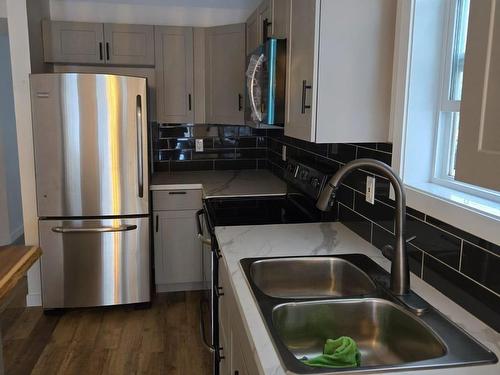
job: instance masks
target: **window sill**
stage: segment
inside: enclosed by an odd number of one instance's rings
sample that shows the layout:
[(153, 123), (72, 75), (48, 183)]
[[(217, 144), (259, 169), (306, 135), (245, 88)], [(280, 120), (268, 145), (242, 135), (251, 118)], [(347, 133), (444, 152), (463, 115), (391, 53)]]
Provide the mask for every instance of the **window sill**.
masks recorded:
[(418, 210), (449, 224), (474, 235), (496, 244), (500, 244), (500, 232), (498, 229), (500, 226), (500, 203), (481, 198), (434, 183), (426, 182), (414, 182), (410, 185), (406, 185), (407, 201), (408, 206)]

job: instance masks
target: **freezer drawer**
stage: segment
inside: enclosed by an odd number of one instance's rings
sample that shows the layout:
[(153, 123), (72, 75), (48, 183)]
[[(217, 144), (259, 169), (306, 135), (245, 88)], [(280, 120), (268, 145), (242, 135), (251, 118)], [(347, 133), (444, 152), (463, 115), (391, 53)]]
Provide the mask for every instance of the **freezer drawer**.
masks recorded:
[(136, 218), (87, 220), (39, 220), (40, 245), (43, 250), (41, 262), (42, 268), (42, 291), (43, 305), (45, 309), (139, 303), (150, 301), (150, 266), (149, 217)]

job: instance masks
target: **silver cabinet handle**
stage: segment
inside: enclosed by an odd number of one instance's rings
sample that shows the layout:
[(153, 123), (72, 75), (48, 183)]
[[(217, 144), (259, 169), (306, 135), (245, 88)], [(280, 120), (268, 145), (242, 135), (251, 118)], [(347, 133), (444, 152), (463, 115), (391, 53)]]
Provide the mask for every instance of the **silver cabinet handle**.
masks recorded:
[(144, 184), (143, 177), (143, 150), (142, 127), (142, 104), (141, 95), (137, 95), (136, 100), (136, 115), (137, 137), (137, 150), (138, 154), (137, 158), (138, 166), (138, 195), (141, 199), (143, 196), (143, 188)]
[(88, 228), (82, 227), (52, 227), (52, 231), (56, 233), (95, 233), (116, 232), (120, 232), (129, 231), (137, 229), (137, 225), (121, 225), (117, 227), (86, 227)]
[(307, 85), (307, 81), (305, 80), (303, 80), (302, 85), (302, 98), (301, 113), (304, 114), (305, 114), (306, 109), (310, 109), (311, 107), (310, 105), (306, 105), (306, 102), (307, 90), (313, 89), (311, 85)]

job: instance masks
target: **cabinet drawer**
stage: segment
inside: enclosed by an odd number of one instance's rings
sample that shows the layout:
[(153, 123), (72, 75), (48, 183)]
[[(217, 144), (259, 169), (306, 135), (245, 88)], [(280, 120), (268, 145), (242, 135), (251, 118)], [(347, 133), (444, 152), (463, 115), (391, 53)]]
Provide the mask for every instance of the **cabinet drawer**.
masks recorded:
[(202, 190), (173, 190), (171, 191), (157, 191), (153, 192), (153, 210), (157, 211), (160, 210), (187, 210), (202, 209)]

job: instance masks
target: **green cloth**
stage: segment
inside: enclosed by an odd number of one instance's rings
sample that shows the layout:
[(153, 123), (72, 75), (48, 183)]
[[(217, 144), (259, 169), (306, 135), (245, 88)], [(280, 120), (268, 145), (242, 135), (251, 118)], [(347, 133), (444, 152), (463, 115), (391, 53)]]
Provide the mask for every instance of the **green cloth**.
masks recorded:
[(305, 356), (302, 360), (302, 362), (309, 366), (329, 368), (341, 368), (360, 367), (360, 354), (356, 342), (350, 337), (343, 336), (333, 340), (328, 338), (325, 344), (323, 354), (313, 358), (309, 359)]

